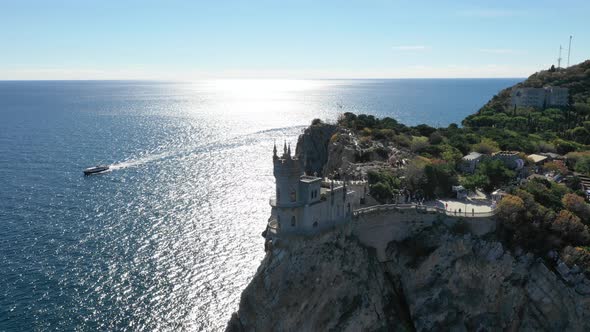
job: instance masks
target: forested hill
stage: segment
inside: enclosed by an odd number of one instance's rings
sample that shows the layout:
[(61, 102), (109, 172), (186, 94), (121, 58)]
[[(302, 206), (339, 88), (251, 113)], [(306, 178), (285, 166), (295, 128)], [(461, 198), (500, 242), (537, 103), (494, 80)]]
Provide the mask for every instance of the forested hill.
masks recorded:
[(570, 105), (558, 108), (549, 108), (542, 110), (525, 107), (514, 108), (509, 106), (511, 87), (503, 90), (495, 96), (475, 114), (466, 117), (462, 123), (466, 130), (477, 133), (482, 137), (488, 137), (498, 142), (503, 149), (512, 149), (529, 153), (555, 150), (563, 154), (573, 151), (590, 151), (590, 60), (565, 69), (541, 71), (532, 75), (525, 81), (516, 85), (516, 87), (535, 87), (552, 86), (567, 87), (570, 92)]
[(554, 86), (565, 87), (569, 89), (572, 104), (579, 103), (590, 104), (590, 59), (586, 61), (568, 68), (558, 70), (553, 67), (548, 70), (540, 71), (531, 75), (528, 79), (511, 87), (505, 89), (501, 91), (482, 107), (478, 113), (473, 115), (474, 116), (487, 111), (503, 112), (510, 111), (509, 102), (510, 104), (510, 92), (515, 87), (535, 87)]

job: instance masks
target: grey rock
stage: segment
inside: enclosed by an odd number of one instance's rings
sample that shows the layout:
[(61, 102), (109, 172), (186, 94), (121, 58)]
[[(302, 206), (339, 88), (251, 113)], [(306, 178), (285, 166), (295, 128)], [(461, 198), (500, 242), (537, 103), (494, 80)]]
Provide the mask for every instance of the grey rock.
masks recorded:
[[(400, 242), (391, 242), (386, 251), (387, 261), (379, 263), (375, 251), (364, 247), (352, 236), (338, 236), (327, 234), (311, 239), (290, 242), (288, 247), (275, 254), (269, 251), (257, 273), (242, 295), (238, 313), (232, 316), (227, 331), (247, 331), (338, 330), (349, 331), (372, 330), (407, 330), (426, 331), (437, 330), (478, 331), (513, 330), (590, 331), (590, 281), (581, 273), (574, 273), (561, 261), (555, 272), (540, 258), (528, 252), (516, 257), (499, 242), (489, 238), (454, 236), (442, 225), (438, 227), (432, 225), (414, 233)], [(564, 283), (562, 274), (570, 278), (578, 278), (575, 285)]]

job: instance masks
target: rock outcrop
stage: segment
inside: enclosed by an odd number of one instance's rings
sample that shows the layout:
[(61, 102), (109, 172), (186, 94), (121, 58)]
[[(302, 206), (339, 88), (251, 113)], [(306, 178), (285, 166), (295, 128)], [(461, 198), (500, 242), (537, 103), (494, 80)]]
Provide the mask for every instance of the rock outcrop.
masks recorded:
[(292, 239), (282, 242), (267, 253), (253, 280), (243, 293), (239, 311), (233, 315), (227, 331), (288, 331), (343, 330), (347, 331), (376, 330), (420, 331), (443, 330), (471, 331), (506, 330), (590, 331), (590, 298), (588, 292), (590, 282), (576, 267), (570, 268), (558, 260), (557, 265), (520, 250), (507, 250), (502, 243), (489, 234), (482, 238), (469, 233), (459, 232), (441, 222), (419, 231), (399, 242), (392, 241), (387, 248), (387, 261), (379, 263), (373, 250), (363, 246), (345, 229), (310, 239)]
[(387, 146), (382, 142), (370, 140), (363, 141), (346, 129), (335, 125), (320, 123), (309, 127), (299, 137), (295, 153), (304, 164), (305, 169), (308, 174), (316, 173), (320, 176), (328, 176), (338, 178), (345, 175), (348, 180), (360, 180), (366, 178), (368, 170), (381, 168), (389, 164), (393, 165), (397, 162), (407, 157), (408, 153), (400, 150), (393, 146), (390, 141)]
[[(405, 227), (407, 234), (388, 237), (376, 250), (361, 243), (368, 243), (358, 231), (363, 218), (359, 217), (343, 228), (310, 238), (280, 238), (266, 246), (266, 255), (253, 279), (243, 292), (238, 312), (232, 315), (226, 331), (430, 331), (434, 330), (479, 331), (505, 330), (590, 331), (590, 282), (578, 266), (567, 266), (556, 251), (544, 259), (516, 248), (509, 250), (493, 231), (479, 232), (477, 227), (460, 227), (462, 223), (448, 222), (443, 217), (421, 223), (420, 227)], [(305, 161), (307, 172), (320, 175), (344, 174), (349, 178), (362, 177), (370, 167), (379, 167), (379, 163), (403, 162), (406, 153), (391, 146), (379, 146), (377, 142), (363, 143), (344, 129), (324, 123), (310, 126), (299, 139), (296, 152), (300, 159)], [(416, 225), (419, 220), (401, 220), (393, 215), (384, 215), (382, 222), (394, 221)], [(396, 232), (382, 227), (379, 232)]]
[(317, 173), (320, 176), (324, 176), (324, 166), (328, 160), (328, 145), (331, 138), (335, 133), (342, 130), (342, 129), (335, 125), (320, 123), (306, 128), (303, 134), (299, 136), (295, 152), (298, 157), (304, 164), (305, 171), (309, 174)]

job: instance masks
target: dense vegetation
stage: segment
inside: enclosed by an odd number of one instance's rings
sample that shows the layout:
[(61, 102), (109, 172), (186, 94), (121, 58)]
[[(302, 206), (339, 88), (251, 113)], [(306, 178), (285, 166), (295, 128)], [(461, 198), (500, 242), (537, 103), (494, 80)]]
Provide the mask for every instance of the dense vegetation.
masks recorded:
[(510, 88), (503, 90), (475, 114), (468, 116), (462, 123), (466, 129), (493, 140), (497, 142), (502, 150), (519, 150), (527, 153), (542, 152), (556, 152), (564, 154), (572, 151), (586, 149), (585, 145), (590, 144), (590, 60), (566, 69), (542, 71), (534, 74), (516, 86), (521, 87), (536, 87), (553, 86), (568, 87), (570, 97), (570, 105), (562, 108), (550, 108), (542, 110), (530, 108), (514, 108), (510, 106)]
[[(369, 176), (372, 193), (383, 201), (387, 201), (393, 198), (402, 190), (417, 198), (432, 198), (449, 196), (453, 185), (461, 184), (470, 189), (481, 188), (488, 192), (500, 186), (508, 184), (514, 177), (514, 173), (505, 167), (500, 161), (487, 161), (482, 163), (476, 174), (467, 176), (459, 174), (457, 168), (463, 156), (471, 151), (477, 151), (483, 153), (492, 153), (500, 150), (498, 143), (491, 139), (479, 135), (471, 131), (452, 124), (446, 128), (434, 128), (427, 125), (420, 125), (413, 127), (408, 127), (389, 117), (380, 119), (370, 115), (356, 115), (352, 113), (344, 113), (339, 120), (339, 125), (349, 128), (357, 132), (363, 139), (392, 142), (397, 146), (411, 151), (415, 157), (405, 167), (402, 173), (397, 174), (387, 171), (383, 174)], [(393, 185), (388, 177), (400, 176), (403, 180)]]
[(513, 188), (508, 196), (503, 198), (498, 205), (498, 217), (504, 227), (505, 236), (514, 244), (539, 253), (554, 249), (562, 249), (562, 255), (568, 264), (577, 264), (590, 273), (590, 205), (582, 198), (565, 185), (552, 182), (542, 179), (534, 179), (519, 187)]
[[(590, 207), (580, 189), (580, 178), (571, 175), (571, 170), (590, 176), (590, 60), (579, 65), (563, 70), (552, 70), (536, 73), (519, 85), (527, 87), (560, 86), (570, 88), (570, 105), (561, 109), (553, 108), (541, 110), (509, 107), (510, 89), (503, 90), (477, 113), (468, 117), (462, 122), (463, 128), (453, 123), (445, 128), (434, 128), (427, 125), (406, 126), (389, 117), (380, 119), (370, 115), (345, 113), (338, 120), (339, 125), (355, 131), (362, 141), (377, 141), (391, 143), (409, 152), (412, 157), (403, 168), (392, 167), (373, 170), (368, 173), (371, 195), (382, 202), (389, 202), (402, 192), (416, 198), (432, 198), (451, 195), (451, 186), (460, 184), (469, 189), (479, 188), (489, 192), (497, 188), (505, 188), (509, 193), (498, 205), (498, 216), (507, 239), (513, 244), (541, 253), (557, 248), (568, 264), (577, 264), (590, 273)], [(541, 178), (536, 178), (521, 184), (515, 183), (515, 172), (509, 169), (499, 160), (487, 159), (479, 163), (474, 174), (464, 174), (459, 171), (462, 157), (472, 151), (490, 154), (501, 150), (520, 151), (522, 159), (531, 167), (533, 162), (526, 158), (525, 154), (544, 152), (553, 152), (567, 156), (567, 167), (563, 163), (551, 162), (545, 164), (543, 168), (563, 175), (570, 174), (563, 183), (557, 183)]]

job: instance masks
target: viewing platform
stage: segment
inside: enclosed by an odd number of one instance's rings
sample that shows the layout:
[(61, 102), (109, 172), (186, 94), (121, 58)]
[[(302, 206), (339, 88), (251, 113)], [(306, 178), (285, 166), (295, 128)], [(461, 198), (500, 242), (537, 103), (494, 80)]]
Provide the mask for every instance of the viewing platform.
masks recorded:
[(436, 213), (456, 217), (465, 217), (467, 218), (472, 217), (474, 218), (491, 217), (496, 214), (496, 210), (486, 211), (488, 212), (462, 211), (453, 211), (427, 205), (409, 204), (381, 204), (359, 209), (353, 211), (353, 217), (357, 218), (362, 215), (381, 212), (405, 210), (413, 210), (426, 213)]

